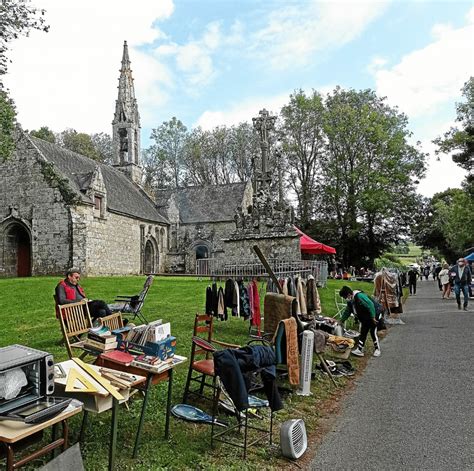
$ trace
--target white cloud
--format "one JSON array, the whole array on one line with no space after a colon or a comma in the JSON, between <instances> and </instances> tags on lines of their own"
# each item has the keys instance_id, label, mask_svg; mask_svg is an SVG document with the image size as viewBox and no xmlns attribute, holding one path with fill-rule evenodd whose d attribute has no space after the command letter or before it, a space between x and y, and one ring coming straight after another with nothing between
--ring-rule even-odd
<instances>
[{"instance_id":1,"label":"white cloud","mask_svg":"<svg viewBox=\"0 0 474 471\"><path fill-rule=\"evenodd\" d=\"M365 28L385 10L388 1L343 2L335 0L330 2L314 1L293 6L286 6L271 13L265 26L255 34L251 42L253 51L259 59L268 60L274 69L285 69L295 66L305 65L314 60L315 53L342 46L359 36Z\"/></svg>"},{"instance_id":2,"label":"white cloud","mask_svg":"<svg viewBox=\"0 0 474 471\"><path fill-rule=\"evenodd\" d=\"M59 2L55 0L36 0L37 7L46 9L46 19L51 28L49 33L32 32L30 37L19 39L12 43L12 49L9 56L13 61L4 80L16 103L20 123L26 128L31 129L46 125L57 131L70 127L87 132L110 131L116 97L123 40L127 40L130 47L130 57L136 81L136 93L142 115L147 115L148 110L161 104L166 98L162 90L163 86L172 86L170 73L162 64L140 52L138 47L165 36L153 22L167 18L173 13L174 7L172 0L149 1L145 0L135 0L132 9L126 0L83 0L79 2Z\"/></svg>"},{"instance_id":3,"label":"white cloud","mask_svg":"<svg viewBox=\"0 0 474 471\"><path fill-rule=\"evenodd\" d=\"M382 68L375 71L376 88L379 95L387 96L390 102L397 105L400 109L411 117L416 117L435 112L439 106L447 102L451 102L459 97L461 87L474 72L474 58L472 52L472 41L474 37L474 7L467 16L468 22L464 27L453 29L445 25L437 25L432 29L436 39L425 47L414 51L404 56L399 63L390 68Z\"/></svg>"},{"instance_id":4,"label":"white cloud","mask_svg":"<svg viewBox=\"0 0 474 471\"><path fill-rule=\"evenodd\" d=\"M419 185L419 191L426 196L430 196L449 187L459 187L466 173L453 162L450 155L441 155L438 159L435 153L436 147L431 141L454 125L454 103L461 95L460 89L470 76L474 75L474 58L472 54L472 39L474 35L474 8L472 8L466 17L466 25L455 29L450 24L435 24L432 29L433 41L425 47L411 52L402 57L399 63L390 67L372 61L369 67L374 75L377 93L381 96L386 96L391 105L396 105L409 116L416 138L421 140L423 151L430 154L427 160L428 168L426 176ZM450 106L453 119L447 120L445 111L440 108L446 105Z\"/></svg>"},{"instance_id":5,"label":"white cloud","mask_svg":"<svg viewBox=\"0 0 474 471\"><path fill-rule=\"evenodd\" d=\"M266 108L271 114L278 114L282 106L288 102L289 94L284 94L271 97L261 97L249 98L244 101L227 107L225 111L219 110L212 111L208 110L204 111L197 120L194 126L199 126L205 130L209 130L217 126L224 125L228 126L245 122L251 122L252 118L256 116L261 109Z\"/></svg>"},{"instance_id":6,"label":"white cloud","mask_svg":"<svg viewBox=\"0 0 474 471\"><path fill-rule=\"evenodd\" d=\"M291 90L286 93L264 97L263 96L248 98L245 100L226 107L226 110L207 110L203 112L195 122L194 127L199 126L206 130L209 130L220 125L234 125L243 122L252 122L252 118L258 116L259 111L264 108L268 110L271 114L278 115L282 107L288 103L290 95L295 90ZM327 85L318 87L318 91L324 96L334 90L335 85ZM312 93L310 89L304 90L307 94Z\"/></svg>"}]
</instances>

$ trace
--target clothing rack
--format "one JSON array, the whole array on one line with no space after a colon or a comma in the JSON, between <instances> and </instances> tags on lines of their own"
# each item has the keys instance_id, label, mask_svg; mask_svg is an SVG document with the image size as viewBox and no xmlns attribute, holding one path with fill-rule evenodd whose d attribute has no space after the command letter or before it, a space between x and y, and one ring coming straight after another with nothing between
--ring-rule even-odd
<instances>
[{"instance_id":1,"label":"clothing rack","mask_svg":"<svg viewBox=\"0 0 474 471\"><path fill-rule=\"evenodd\" d=\"M238 263L227 263L217 258L209 258L196 260L196 273L200 278L209 277L213 280L232 278L247 281L256 278L266 278L269 276L267 270L258 260ZM306 276L313 275L318 285L323 287L326 285L328 273L328 266L327 262L310 260L296 260L288 261L275 259L268 262L276 276L282 277L293 276Z\"/></svg>"}]
</instances>

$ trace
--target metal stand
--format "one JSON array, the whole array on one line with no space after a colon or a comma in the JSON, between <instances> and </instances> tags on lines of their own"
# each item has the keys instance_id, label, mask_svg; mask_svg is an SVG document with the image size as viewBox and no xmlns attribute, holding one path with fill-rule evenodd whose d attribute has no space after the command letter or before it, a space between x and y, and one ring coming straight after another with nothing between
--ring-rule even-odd
<instances>
[{"instance_id":1,"label":"metal stand","mask_svg":"<svg viewBox=\"0 0 474 471\"><path fill-rule=\"evenodd\" d=\"M215 424L218 419L218 408L220 393L220 388L218 387L214 398L212 424L211 425L211 447L213 447L215 442L219 442L244 449L243 450L243 459L246 460L248 447L269 439L269 444L272 445L273 423L273 413L268 406L270 423L268 428L259 427L249 423L249 414L248 409L236 413L237 423L231 426L226 427L225 429L219 432L215 432ZM250 441L248 434L249 430L260 432L257 437ZM227 437L235 431L238 431L238 434L242 437L233 439ZM245 417L240 417L242 413ZM243 437L241 436L243 428Z\"/></svg>"}]
</instances>

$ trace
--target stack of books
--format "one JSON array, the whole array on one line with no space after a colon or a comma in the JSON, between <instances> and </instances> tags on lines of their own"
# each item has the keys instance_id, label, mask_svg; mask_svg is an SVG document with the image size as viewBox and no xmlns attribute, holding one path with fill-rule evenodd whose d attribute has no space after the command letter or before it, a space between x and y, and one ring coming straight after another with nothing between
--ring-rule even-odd
<instances>
[{"instance_id":1,"label":"stack of books","mask_svg":"<svg viewBox=\"0 0 474 471\"><path fill-rule=\"evenodd\" d=\"M104 326L99 327L91 328L88 333L84 345L98 351L105 352L116 349L118 345L115 335L111 334L110 330Z\"/></svg>"},{"instance_id":2,"label":"stack of books","mask_svg":"<svg viewBox=\"0 0 474 471\"><path fill-rule=\"evenodd\" d=\"M157 320L144 325L133 327L130 331L127 336L127 341L140 345L144 345L148 342L158 342L170 336L171 332L170 323L162 324L162 320Z\"/></svg>"}]
</instances>

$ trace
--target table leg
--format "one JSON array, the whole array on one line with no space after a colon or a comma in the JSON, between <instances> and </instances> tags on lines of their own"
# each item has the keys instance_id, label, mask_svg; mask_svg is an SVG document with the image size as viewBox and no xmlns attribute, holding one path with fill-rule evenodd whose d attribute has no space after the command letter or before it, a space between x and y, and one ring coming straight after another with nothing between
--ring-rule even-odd
<instances>
[{"instance_id":1,"label":"table leg","mask_svg":"<svg viewBox=\"0 0 474 471\"><path fill-rule=\"evenodd\" d=\"M173 367L169 370L168 387L167 405L166 409L165 430L165 439L169 439L169 428L170 422L171 404L172 388L173 378Z\"/></svg>"},{"instance_id":2,"label":"table leg","mask_svg":"<svg viewBox=\"0 0 474 471\"><path fill-rule=\"evenodd\" d=\"M79 442L84 442L86 426L87 424L88 412L89 411L85 410L83 412L83 418L80 431L79 438Z\"/></svg>"},{"instance_id":3,"label":"table leg","mask_svg":"<svg viewBox=\"0 0 474 471\"><path fill-rule=\"evenodd\" d=\"M62 422L63 436L64 442L62 448L63 452L64 451L68 448L68 439L69 429L68 424L66 420L63 420Z\"/></svg>"},{"instance_id":4,"label":"table leg","mask_svg":"<svg viewBox=\"0 0 474 471\"><path fill-rule=\"evenodd\" d=\"M55 442L57 438L57 425L59 424L55 424L52 426L51 437L51 442ZM51 456L50 458L51 460L55 458L56 454L56 449L53 449L51 452Z\"/></svg>"},{"instance_id":5,"label":"table leg","mask_svg":"<svg viewBox=\"0 0 474 471\"><path fill-rule=\"evenodd\" d=\"M118 402L117 398L113 398L113 402L111 424L111 433L109 449L109 463L108 470L111 471L114 469L115 461L115 457L117 436Z\"/></svg>"},{"instance_id":6,"label":"table leg","mask_svg":"<svg viewBox=\"0 0 474 471\"><path fill-rule=\"evenodd\" d=\"M145 413L146 408L148 400L148 396L152 378L153 374L148 374L145 387L145 394L143 400L142 408L140 417L133 453L131 457L136 458L137 453L143 425Z\"/></svg>"},{"instance_id":7,"label":"table leg","mask_svg":"<svg viewBox=\"0 0 474 471\"><path fill-rule=\"evenodd\" d=\"M13 446L9 444L5 444L7 457L7 471L12 471L15 469L14 466L14 455Z\"/></svg>"}]
</instances>

